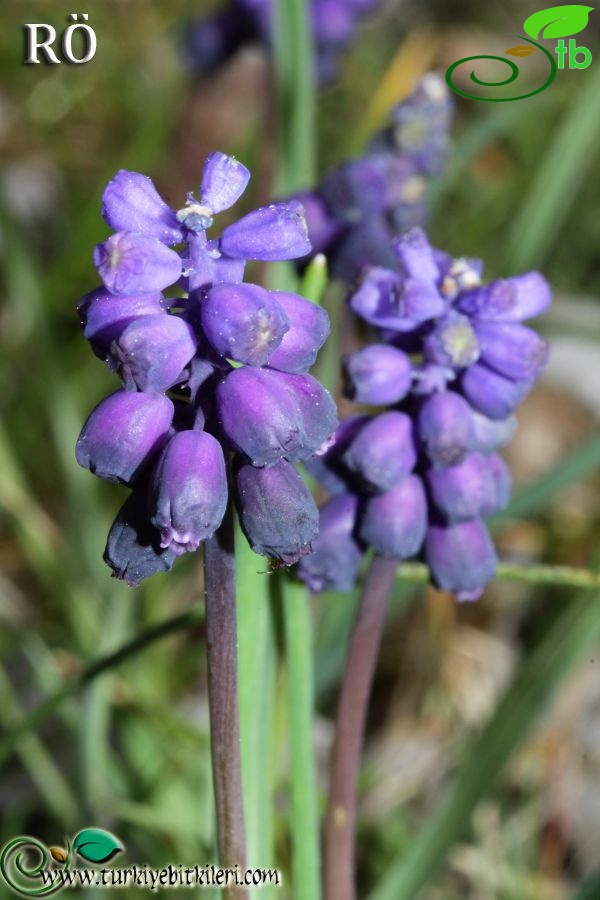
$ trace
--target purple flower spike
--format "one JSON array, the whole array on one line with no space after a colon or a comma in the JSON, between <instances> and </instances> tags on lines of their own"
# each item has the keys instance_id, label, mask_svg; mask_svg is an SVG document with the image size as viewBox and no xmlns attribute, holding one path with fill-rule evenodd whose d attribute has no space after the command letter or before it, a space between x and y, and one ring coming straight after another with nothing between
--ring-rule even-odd
<instances>
[{"instance_id":1,"label":"purple flower spike","mask_svg":"<svg viewBox=\"0 0 600 900\"><path fill-rule=\"evenodd\" d=\"M290 325L289 330L284 335L279 345L269 356L266 363L269 367L290 373L301 374L307 372L315 362L319 350L329 335L330 331L329 315L321 307L299 295L289 292L275 291L270 294L283 309Z\"/></svg>"},{"instance_id":2,"label":"purple flower spike","mask_svg":"<svg viewBox=\"0 0 600 900\"><path fill-rule=\"evenodd\" d=\"M114 294L132 295L160 291L176 282L181 275L182 263L178 254L153 237L121 231L112 235L103 243L96 245L93 256L94 262L105 287Z\"/></svg>"},{"instance_id":3,"label":"purple flower spike","mask_svg":"<svg viewBox=\"0 0 600 900\"><path fill-rule=\"evenodd\" d=\"M180 431L171 438L152 474L150 493L151 522L161 533L161 547L170 549L177 555L196 550L201 542L211 536L221 524L227 504L227 479L224 456L220 444L212 435L202 431Z\"/></svg>"},{"instance_id":4,"label":"purple flower spike","mask_svg":"<svg viewBox=\"0 0 600 900\"><path fill-rule=\"evenodd\" d=\"M217 409L222 430L236 448L247 455L255 466L272 465L283 457L293 461L303 458L318 448L336 427L335 404L325 390L311 376L293 376L266 369L243 367L230 372L217 388Z\"/></svg>"},{"instance_id":5,"label":"purple flower spike","mask_svg":"<svg viewBox=\"0 0 600 900\"><path fill-rule=\"evenodd\" d=\"M502 375L516 381L534 379L545 365L548 358L548 344L535 331L519 324L503 323L479 322L475 328L481 351L481 361Z\"/></svg>"},{"instance_id":6,"label":"purple flower spike","mask_svg":"<svg viewBox=\"0 0 600 900\"><path fill-rule=\"evenodd\" d=\"M183 230L177 219L176 214L161 198L150 178L140 173L120 170L108 184L103 195L102 214L109 227L118 232L135 232L157 239L168 246L183 241Z\"/></svg>"},{"instance_id":7,"label":"purple flower spike","mask_svg":"<svg viewBox=\"0 0 600 900\"><path fill-rule=\"evenodd\" d=\"M420 410L417 427L419 436L424 445L425 452L435 466L446 466L458 464L472 447L474 442L474 433L471 410L465 399L452 391L432 395L427 399Z\"/></svg>"},{"instance_id":8,"label":"purple flower spike","mask_svg":"<svg viewBox=\"0 0 600 900\"><path fill-rule=\"evenodd\" d=\"M160 451L167 439L174 413L173 403L165 395L128 392L124 390L119 390L106 398L93 410L85 423L77 442L76 457L79 464L101 478L128 483L135 481Z\"/></svg>"},{"instance_id":9,"label":"purple flower spike","mask_svg":"<svg viewBox=\"0 0 600 900\"><path fill-rule=\"evenodd\" d=\"M147 499L144 486L134 490L119 512L110 530L103 558L113 571L113 576L133 587L139 585L141 581L156 574L170 570L175 559L175 554L171 549L160 546L160 534L149 522L147 514Z\"/></svg>"},{"instance_id":10,"label":"purple flower spike","mask_svg":"<svg viewBox=\"0 0 600 900\"><path fill-rule=\"evenodd\" d=\"M164 310L162 303L163 298L161 293L143 294L136 296L117 296L101 287L83 296L77 308L84 335L90 342L96 354L104 358L111 344L122 332L129 323L141 316L161 314Z\"/></svg>"},{"instance_id":11,"label":"purple flower spike","mask_svg":"<svg viewBox=\"0 0 600 900\"><path fill-rule=\"evenodd\" d=\"M343 455L343 461L347 467L361 476L367 484L379 491L388 491L413 470L417 457L412 422L405 413L390 411L369 420L360 430Z\"/></svg>"},{"instance_id":12,"label":"purple flower spike","mask_svg":"<svg viewBox=\"0 0 600 900\"><path fill-rule=\"evenodd\" d=\"M421 281L411 278L405 278L389 270L373 267L369 271L355 293L350 296L349 302L352 309L364 320L374 325L400 332L415 330L420 324L441 314L446 306L435 286L426 281Z\"/></svg>"},{"instance_id":13,"label":"purple flower spike","mask_svg":"<svg viewBox=\"0 0 600 900\"><path fill-rule=\"evenodd\" d=\"M425 556L435 583L440 589L450 591L456 594L459 600L474 600L481 596L485 584L494 577L498 560L491 538L484 524L478 518L465 522L448 526L434 524L429 527L425 543Z\"/></svg>"},{"instance_id":14,"label":"purple flower spike","mask_svg":"<svg viewBox=\"0 0 600 900\"><path fill-rule=\"evenodd\" d=\"M376 495L368 499L361 521L359 533L361 538L378 553L384 556L399 559L407 559L415 556L419 553L424 540L427 526L427 503L422 481L417 476L410 476L404 479L391 490L385 493Z\"/></svg>"},{"instance_id":15,"label":"purple flower spike","mask_svg":"<svg viewBox=\"0 0 600 900\"><path fill-rule=\"evenodd\" d=\"M252 211L224 230L221 239L221 250L231 257L269 261L290 260L305 256L312 250L308 236L307 225L303 207L298 201L293 200L286 203L277 203Z\"/></svg>"},{"instance_id":16,"label":"purple flower spike","mask_svg":"<svg viewBox=\"0 0 600 900\"><path fill-rule=\"evenodd\" d=\"M412 378L412 365L407 355L394 347L383 344L374 344L347 356L343 361L346 386L346 396L358 403L377 405L395 404L402 400L410 390Z\"/></svg>"},{"instance_id":17,"label":"purple flower spike","mask_svg":"<svg viewBox=\"0 0 600 900\"><path fill-rule=\"evenodd\" d=\"M156 315L141 316L129 324L111 346L109 364L121 376L125 389L152 392L165 391L176 383L181 380L182 372L196 352L197 343L193 330L189 324L180 317L163 313Z\"/></svg>"},{"instance_id":18,"label":"purple flower spike","mask_svg":"<svg viewBox=\"0 0 600 900\"><path fill-rule=\"evenodd\" d=\"M466 370L461 380L461 388L470 404L478 411L491 419L502 420L508 418L522 401L533 386L533 380L521 381L516 381L506 378L482 364L478 363Z\"/></svg>"},{"instance_id":19,"label":"purple flower spike","mask_svg":"<svg viewBox=\"0 0 600 900\"><path fill-rule=\"evenodd\" d=\"M201 202L210 208L213 213L219 213L234 205L244 192L250 179L250 172L244 165L233 157L219 152L215 152L209 155L204 165L201 188Z\"/></svg>"},{"instance_id":20,"label":"purple flower spike","mask_svg":"<svg viewBox=\"0 0 600 900\"><path fill-rule=\"evenodd\" d=\"M292 565L312 550L311 544L319 532L319 514L313 498L301 478L292 465L283 459L270 468L257 468L248 464L241 465L236 472L236 501L243 530L254 552L277 559L287 565Z\"/></svg>"},{"instance_id":21,"label":"purple flower spike","mask_svg":"<svg viewBox=\"0 0 600 900\"><path fill-rule=\"evenodd\" d=\"M218 353L225 357L254 366L263 366L268 360L271 353L276 350L290 326L286 313L274 296L263 288L252 284L232 284L222 283L211 288L202 302L201 309L202 326L207 339Z\"/></svg>"},{"instance_id":22,"label":"purple flower spike","mask_svg":"<svg viewBox=\"0 0 600 900\"><path fill-rule=\"evenodd\" d=\"M427 360L434 364L455 369L464 368L473 364L479 358L480 348L477 335L467 317L454 313L450 313L437 321L433 329L424 340L425 353Z\"/></svg>"},{"instance_id":23,"label":"purple flower spike","mask_svg":"<svg viewBox=\"0 0 600 900\"><path fill-rule=\"evenodd\" d=\"M498 497L495 480L487 459L479 453L470 453L458 465L430 470L427 475L427 481L433 502L446 521L452 524L458 522L490 515L495 509Z\"/></svg>"},{"instance_id":24,"label":"purple flower spike","mask_svg":"<svg viewBox=\"0 0 600 900\"><path fill-rule=\"evenodd\" d=\"M331 499L320 509L320 522L318 538L313 543L313 552L300 561L297 574L313 592L319 592L327 589L341 591L348 591L352 589L362 558L363 550L354 535L358 504L358 498L352 494L344 493Z\"/></svg>"}]
</instances>

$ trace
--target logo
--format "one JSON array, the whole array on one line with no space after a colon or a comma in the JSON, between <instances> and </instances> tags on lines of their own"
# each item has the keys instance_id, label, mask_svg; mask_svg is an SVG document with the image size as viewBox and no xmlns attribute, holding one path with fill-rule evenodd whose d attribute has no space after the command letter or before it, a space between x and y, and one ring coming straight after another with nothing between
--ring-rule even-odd
<instances>
[{"instance_id":1,"label":"logo","mask_svg":"<svg viewBox=\"0 0 600 900\"><path fill-rule=\"evenodd\" d=\"M66 849L57 846L47 847L37 838L22 836L14 838L3 847L0 856L0 872L5 882L14 892L23 896L46 896L57 892L71 883L62 873L68 873L77 857L95 865L106 864L124 849L118 839L109 832L96 828L87 828L77 833L72 841L67 841Z\"/></svg>"},{"instance_id":2,"label":"logo","mask_svg":"<svg viewBox=\"0 0 600 900\"><path fill-rule=\"evenodd\" d=\"M191 890L198 897L197 888L259 887L266 884L278 886L283 882L279 869L244 869L237 865L231 868L220 868L212 864L186 866L182 863L169 863L157 869L145 864L130 864L125 868L107 866L124 848L119 840L110 832L97 828L87 828L78 832L72 840L66 840L66 848L46 845L36 838L28 836L13 837L0 851L0 877L14 894L26 897L45 897L65 890L129 888L154 893L161 893L163 888ZM77 865L81 860L92 865L87 867ZM3 898L6 892L0 889Z\"/></svg>"},{"instance_id":3,"label":"logo","mask_svg":"<svg viewBox=\"0 0 600 900\"><path fill-rule=\"evenodd\" d=\"M522 58L530 56L539 51L545 55L549 64L549 73L543 85L526 93L515 96L479 96L463 90L454 83L455 70L463 64L481 60L492 60L501 62L509 67L510 75L502 81L486 81L479 78L473 69L470 74L470 81L483 88L502 88L516 81L519 75L519 68L514 61L501 56L485 55L466 57L452 64L446 71L446 82L454 92L466 98L486 102L506 102L528 98L545 90L555 79L558 69L586 69L592 62L592 53L586 46L579 46L572 36L584 30L588 23L589 13L595 8L587 6L573 4L553 7L536 12L526 19L523 26L525 35L511 35L523 40L526 44L518 44L505 51L505 55ZM537 42L540 38L550 40L559 38L557 45L551 51L541 44ZM563 39L569 37L568 43Z\"/></svg>"}]
</instances>

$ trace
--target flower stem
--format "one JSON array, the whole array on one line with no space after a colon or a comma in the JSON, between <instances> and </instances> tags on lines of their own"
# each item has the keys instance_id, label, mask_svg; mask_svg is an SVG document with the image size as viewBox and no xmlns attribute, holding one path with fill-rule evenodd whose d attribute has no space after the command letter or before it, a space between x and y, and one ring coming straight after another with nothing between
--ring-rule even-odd
<instances>
[{"instance_id":1,"label":"flower stem","mask_svg":"<svg viewBox=\"0 0 600 900\"><path fill-rule=\"evenodd\" d=\"M355 832L357 809L357 783L369 697L390 596L396 577L397 561L375 556L368 572L351 638L340 694L330 772L330 790L326 822L325 883L327 900L355 900Z\"/></svg>"},{"instance_id":2,"label":"flower stem","mask_svg":"<svg viewBox=\"0 0 600 900\"><path fill-rule=\"evenodd\" d=\"M230 504L221 527L204 545L207 662L212 761L215 798L219 861L223 868L245 867L246 861L241 771L237 673L237 638L235 592L235 566L232 510ZM247 891L230 885L223 889L224 900L247 898Z\"/></svg>"},{"instance_id":3,"label":"flower stem","mask_svg":"<svg viewBox=\"0 0 600 900\"><path fill-rule=\"evenodd\" d=\"M284 625L287 666L288 708L291 762L292 799L293 893L295 900L321 900L319 829L319 819L313 741L314 698L310 596L305 586L289 579L282 580L281 598Z\"/></svg>"}]
</instances>

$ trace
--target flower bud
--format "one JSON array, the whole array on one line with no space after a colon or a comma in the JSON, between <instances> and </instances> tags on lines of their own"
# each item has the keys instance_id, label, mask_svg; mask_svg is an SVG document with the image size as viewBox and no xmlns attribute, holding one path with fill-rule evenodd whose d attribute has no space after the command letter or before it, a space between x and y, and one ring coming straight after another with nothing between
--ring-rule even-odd
<instances>
[{"instance_id":1,"label":"flower bud","mask_svg":"<svg viewBox=\"0 0 600 900\"><path fill-rule=\"evenodd\" d=\"M298 577L305 581L311 591L316 593L325 590L347 591L352 590L363 555L363 549L354 535L358 504L358 499L354 494L346 493L331 498L320 510L319 534L312 546L314 551L301 559L297 571Z\"/></svg>"},{"instance_id":2,"label":"flower bud","mask_svg":"<svg viewBox=\"0 0 600 900\"><path fill-rule=\"evenodd\" d=\"M550 288L545 278L539 272L530 272L513 278L497 280L478 289L466 292L458 299L458 306L463 312L477 319L510 322L519 322L539 315L547 309L551 302L552 296Z\"/></svg>"},{"instance_id":3,"label":"flower bud","mask_svg":"<svg viewBox=\"0 0 600 900\"><path fill-rule=\"evenodd\" d=\"M176 213L162 200L150 178L137 172L120 170L108 184L103 195L102 214L109 227L118 232L135 232L158 240L167 245L175 244L183 240L183 229L177 220Z\"/></svg>"},{"instance_id":4,"label":"flower bud","mask_svg":"<svg viewBox=\"0 0 600 900\"><path fill-rule=\"evenodd\" d=\"M489 511L494 508L496 501L496 484L486 458L478 453L469 453L456 465L429 470L426 477L432 500L447 522L453 523L489 515Z\"/></svg>"},{"instance_id":5,"label":"flower bud","mask_svg":"<svg viewBox=\"0 0 600 900\"><path fill-rule=\"evenodd\" d=\"M519 405L533 386L533 380L517 381L504 377L481 363L478 363L464 371L461 381L461 388L469 403L478 411L491 419L503 420L509 417Z\"/></svg>"},{"instance_id":6,"label":"flower bud","mask_svg":"<svg viewBox=\"0 0 600 900\"><path fill-rule=\"evenodd\" d=\"M344 45L352 39L354 28L354 15L347 5L336 0L320 0L320 2L313 3L311 9L312 28L319 41L329 45Z\"/></svg>"},{"instance_id":7,"label":"flower bud","mask_svg":"<svg viewBox=\"0 0 600 900\"><path fill-rule=\"evenodd\" d=\"M379 491L388 491L413 470L417 457L412 422L408 416L401 412L391 411L372 418L358 432L343 455L343 461L348 468L358 473L368 485Z\"/></svg>"},{"instance_id":8,"label":"flower bud","mask_svg":"<svg viewBox=\"0 0 600 900\"><path fill-rule=\"evenodd\" d=\"M174 413L173 403L165 395L132 392L119 390L106 398L93 410L83 427L76 446L76 457L79 464L101 478L128 483L137 480L145 468L150 464L166 442Z\"/></svg>"},{"instance_id":9,"label":"flower bud","mask_svg":"<svg viewBox=\"0 0 600 900\"><path fill-rule=\"evenodd\" d=\"M133 491L119 512L110 530L103 558L113 571L113 576L126 582L129 586L133 587L152 575L170 570L176 557L172 549L161 547L159 532L151 525L147 515L147 500L145 487L139 487Z\"/></svg>"},{"instance_id":10,"label":"flower bud","mask_svg":"<svg viewBox=\"0 0 600 900\"><path fill-rule=\"evenodd\" d=\"M308 230L308 234L313 253L326 252L341 232L341 227L329 210L320 195L315 192L310 192L296 195L296 199L302 204L305 212Z\"/></svg>"},{"instance_id":11,"label":"flower bud","mask_svg":"<svg viewBox=\"0 0 600 900\"><path fill-rule=\"evenodd\" d=\"M337 425L335 405L329 394L311 376L289 375L271 370L243 367L230 372L217 387L217 407L220 424L224 433L238 450L247 455L255 466L271 465L283 456L292 462L304 458L320 446Z\"/></svg>"},{"instance_id":12,"label":"flower bud","mask_svg":"<svg viewBox=\"0 0 600 900\"><path fill-rule=\"evenodd\" d=\"M207 432L187 430L179 432L173 436L165 448L152 474L150 485L150 506L152 523L161 533L161 547L168 547L177 555L196 550L202 541L212 536L220 525L226 510L228 494L227 479L224 456L219 442Z\"/></svg>"},{"instance_id":13,"label":"flower bud","mask_svg":"<svg viewBox=\"0 0 600 900\"><path fill-rule=\"evenodd\" d=\"M293 259L307 255L311 250L303 207L298 201L290 201L286 203L277 203L254 210L226 228L221 236L221 247L224 253L232 257L270 261L277 261Z\"/></svg>"},{"instance_id":14,"label":"flower bud","mask_svg":"<svg viewBox=\"0 0 600 900\"><path fill-rule=\"evenodd\" d=\"M155 238L122 231L112 235L104 242L96 245L93 256L94 261L105 287L114 294L133 295L159 291L177 282L181 274L182 264L178 254Z\"/></svg>"},{"instance_id":15,"label":"flower bud","mask_svg":"<svg viewBox=\"0 0 600 900\"><path fill-rule=\"evenodd\" d=\"M419 413L417 430L427 455L435 466L446 466L458 464L473 446L474 440L472 413L468 403L459 395L450 390L430 396L424 403Z\"/></svg>"},{"instance_id":16,"label":"flower bud","mask_svg":"<svg viewBox=\"0 0 600 900\"><path fill-rule=\"evenodd\" d=\"M77 308L84 335L90 342L96 354L104 359L113 340L117 338L129 323L142 316L153 315L163 312L162 294L155 293L127 296L117 296L101 287L83 296Z\"/></svg>"},{"instance_id":17,"label":"flower bud","mask_svg":"<svg viewBox=\"0 0 600 900\"><path fill-rule=\"evenodd\" d=\"M329 317L323 308L299 295L289 292L275 291L270 294L283 309L289 323L289 327L278 346L268 357L266 363L269 367L290 373L301 374L307 372L315 362L319 350L329 335L330 331Z\"/></svg>"},{"instance_id":18,"label":"flower bud","mask_svg":"<svg viewBox=\"0 0 600 900\"><path fill-rule=\"evenodd\" d=\"M427 524L427 503L424 489L420 478L411 475L405 478L389 491L374 496L368 499L360 522L359 535L364 542L373 547L376 553L392 558L407 559L418 554L424 541Z\"/></svg>"},{"instance_id":19,"label":"flower bud","mask_svg":"<svg viewBox=\"0 0 600 900\"><path fill-rule=\"evenodd\" d=\"M286 455L286 459L293 462L303 460L312 453L319 449L331 436L338 424L336 404L329 392L313 377L307 374L290 374L278 371L278 376L287 389L293 396L296 403L297 413L297 420L300 430L300 440L298 446Z\"/></svg>"},{"instance_id":20,"label":"flower bud","mask_svg":"<svg viewBox=\"0 0 600 900\"><path fill-rule=\"evenodd\" d=\"M183 318L163 312L157 315L150 315L137 318L129 324L111 346L109 364L121 376L125 389L152 392L164 392L181 379L182 372L196 352L197 344L192 327Z\"/></svg>"},{"instance_id":21,"label":"flower bud","mask_svg":"<svg viewBox=\"0 0 600 900\"><path fill-rule=\"evenodd\" d=\"M464 368L476 362L480 354L480 349L477 335L467 317L451 313L438 320L432 330L426 337L424 341L425 356L428 361L435 364L451 368Z\"/></svg>"},{"instance_id":22,"label":"flower bud","mask_svg":"<svg viewBox=\"0 0 600 900\"><path fill-rule=\"evenodd\" d=\"M240 465L235 475L236 501L243 530L254 552L279 560L286 565L292 565L301 557L311 552L311 543L317 536L319 529L319 514L313 498L299 475L290 463L282 459L270 468L257 468L249 464Z\"/></svg>"},{"instance_id":23,"label":"flower bud","mask_svg":"<svg viewBox=\"0 0 600 900\"><path fill-rule=\"evenodd\" d=\"M520 324L504 323L480 322L476 324L475 329L480 348L481 361L504 377L517 381L534 379L547 362L548 356L548 343L534 331Z\"/></svg>"},{"instance_id":24,"label":"flower bud","mask_svg":"<svg viewBox=\"0 0 600 900\"><path fill-rule=\"evenodd\" d=\"M325 202L335 218L353 228L364 221L381 215L399 206L405 199L406 186L415 174L414 168L410 160L388 153L380 153L366 156L345 163L335 168L326 176L320 189Z\"/></svg>"},{"instance_id":25,"label":"flower bud","mask_svg":"<svg viewBox=\"0 0 600 900\"><path fill-rule=\"evenodd\" d=\"M412 377L412 365L406 354L392 346L381 344L373 344L345 357L343 362L346 385L345 395L358 403L377 405L395 404L404 398L410 389Z\"/></svg>"},{"instance_id":26,"label":"flower bud","mask_svg":"<svg viewBox=\"0 0 600 900\"><path fill-rule=\"evenodd\" d=\"M394 242L394 249L401 263L406 275L421 281L426 281L436 285L440 273L433 250L422 228L414 227L404 234Z\"/></svg>"},{"instance_id":27,"label":"flower bud","mask_svg":"<svg viewBox=\"0 0 600 900\"><path fill-rule=\"evenodd\" d=\"M283 337L290 327L287 315L274 296L263 288L252 284L234 284L225 283L216 285L209 290L201 305L201 317L203 330L207 338L216 351L224 357L255 366L262 366L281 343Z\"/></svg>"},{"instance_id":28,"label":"flower bud","mask_svg":"<svg viewBox=\"0 0 600 900\"><path fill-rule=\"evenodd\" d=\"M510 499L512 480L508 467L503 459L497 454L491 454L486 460L494 489L493 497L490 502L482 511L482 516L486 518L497 513L506 508Z\"/></svg>"},{"instance_id":29,"label":"flower bud","mask_svg":"<svg viewBox=\"0 0 600 900\"><path fill-rule=\"evenodd\" d=\"M343 454L353 438L370 419L370 416L351 416L341 421L333 433L315 453L303 461L304 468L331 494L337 494L347 491L350 486L349 482L357 478L347 469L342 460Z\"/></svg>"},{"instance_id":30,"label":"flower bud","mask_svg":"<svg viewBox=\"0 0 600 900\"><path fill-rule=\"evenodd\" d=\"M510 416L506 419L500 420L491 419L474 410L472 411L475 440L473 449L483 453L489 453L507 445L513 437L517 427L517 421L514 416Z\"/></svg>"},{"instance_id":31,"label":"flower bud","mask_svg":"<svg viewBox=\"0 0 600 900\"><path fill-rule=\"evenodd\" d=\"M397 262L390 243L391 230L383 214L374 215L352 227L347 227L336 242L329 259L331 275L351 284L373 266L396 268Z\"/></svg>"},{"instance_id":32,"label":"flower bud","mask_svg":"<svg viewBox=\"0 0 600 900\"><path fill-rule=\"evenodd\" d=\"M204 166L201 187L201 193L202 203L209 207L213 213L218 213L230 208L243 194L250 179L250 172L244 165L233 157L220 152L213 152L208 156Z\"/></svg>"},{"instance_id":33,"label":"flower bud","mask_svg":"<svg viewBox=\"0 0 600 900\"><path fill-rule=\"evenodd\" d=\"M366 276L349 300L351 308L366 321L377 326L401 332L414 330L422 323L441 314L444 310L445 305L435 286L428 282L404 277L385 269L374 267L368 271Z\"/></svg>"},{"instance_id":34,"label":"flower bud","mask_svg":"<svg viewBox=\"0 0 600 900\"><path fill-rule=\"evenodd\" d=\"M484 586L494 575L498 561L495 549L487 529L480 520L475 519L448 526L433 524L428 528L425 544L425 557L435 583L440 589L453 592L459 600L474 600L481 596Z\"/></svg>"}]
</instances>

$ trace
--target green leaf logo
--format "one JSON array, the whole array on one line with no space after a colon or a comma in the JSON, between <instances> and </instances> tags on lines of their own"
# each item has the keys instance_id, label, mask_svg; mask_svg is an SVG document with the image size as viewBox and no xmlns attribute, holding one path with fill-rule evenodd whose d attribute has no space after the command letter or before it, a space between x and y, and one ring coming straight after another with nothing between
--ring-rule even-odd
<instances>
[{"instance_id":1,"label":"green leaf logo","mask_svg":"<svg viewBox=\"0 0 600 900\"><path fill-rule=\"evenodd\" d=\"M574 4L568 4L549 8L533 14L525 20L524 27L525 33L534 39L542 38L551 39L574 35L584 30L588 23L589 14L594 8L592 7Z\"/></svg>"},{"instance_id":2,"label":"green leaf logo","mask_svg":"<svg viewBox=\"0 0 600 900\"><path fill-rule=\"evenodd\" d=\"M105 863L114 857L117 853L122 851L123 849L118 840L110 833L101 829L91 828L80 831L73 840L73 847L76 851L84 860L95 863Z\"/></svg>"}]
</instances>

